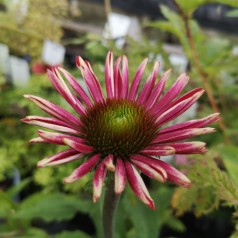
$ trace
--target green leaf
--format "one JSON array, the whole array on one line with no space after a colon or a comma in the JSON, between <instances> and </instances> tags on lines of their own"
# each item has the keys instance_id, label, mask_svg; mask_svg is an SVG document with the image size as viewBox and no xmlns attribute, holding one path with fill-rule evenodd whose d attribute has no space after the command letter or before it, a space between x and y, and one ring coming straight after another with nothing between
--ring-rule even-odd
<instances>
[{"instance_id":1,"label":"green leaf","mask_svg":"<svg viewBox=\"0 0 238 238\"><path fill-rule=\"evenodd\" d=\"M229 145L227 145L225 146L222 145L218 147L217 148L220 153L226 168L229 174L237 185L238 185L238 150L237 146Z\"/></svg>"},{"instance_id":2,"label":"green leaf","mask_svg":"<svg viewBox=\"0 0 238 238\"><path fill-rule=\"evenodd\" d=\"M60 193L50 194L44 194L38 193L40 194L35 194L24 200L21 205L19 210L16 212L15 217L21 219L26 220L30 220L34 218L40 218L48 222L56 220L59 221L63 220L67 220L73 218L76 213L82 209L85 209L85 203L78 198L74 196L65 195Z\"/></svg>"},{"instance_id":3,"label":"green leaf","mask_svg":"<svg viewBox=\"0 0 238 238\"><path fill-rule=\"evenodd\" d=\"M238 17L238 9L233 10L229 11L226 15L228 17Z\"/></svg>"}]
</instances>

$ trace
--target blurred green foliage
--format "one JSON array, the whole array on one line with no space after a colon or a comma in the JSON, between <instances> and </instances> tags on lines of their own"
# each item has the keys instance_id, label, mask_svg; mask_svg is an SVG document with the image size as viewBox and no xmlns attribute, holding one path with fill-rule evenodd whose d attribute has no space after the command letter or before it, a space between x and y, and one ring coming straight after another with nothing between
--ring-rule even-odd
<instances>
[{"instance_id":1,"label":"blurred green foliage","mask_svg":"<svg viewBox=\"0 0 238 238\"><path fill-rule=\"evenodd\" d=\"M53 0L49 1L45 0L29 0L27 1L19 1L15 3L12 1L5 1L6 11L0 11L0 42L5 44L9 46L11 53L20 56L29 55L33 60L40 59L42 51L43 43L45 39L49 39L54 41L59 42L61 38L63 33L60 25L59 20L67 15L68 3L66 0Z\"/></svg>"},{"instance_id":2,"label":"blurred green foliage","mask_svg":"<svg viewBox=\"0 0 238 238\"><path fill-rule=\"evenodd\" d=\"M212 95L221 113L225 126L225 132L217 123L217 132L197 139L207 142L210 152L202 156L190 156L186 165L182 167L194 184L192 189L176 188L165 184L161 185L153 181L149 184L150 192L157 206L157 211L151 211L140 202L129 189L122 195L117 212L116 223L116 238L124 237L133 238L157 238L162 227L166 226L182 233L186 228L178 217L189 211L198 216L205 215L222 206L232 206L235 230L232 237L237 237L238 231L238 206L238 141L237 136L238 118L238 73L237 69L238 57L232 53L233 45L227 38L218 37L212 38L206 35L192 16L193 12L199 7L205 4L219 2L238 7L237 1L217 0L197 0L191 1L177 0L179 11L174 11L164 6L160 7L166 19L146 25L169 33L177 39L190 63L190 87L209 86ZM40 76L32 75L28 88L15 88L3 84L1 78L0 120L0 179L1 183L0 188L0 237L37 238L90 237L84 232L79 230L73 231L65 231L55 234L48 234L44 229L43 223L72 220L78 212L89 215L95 225L96 231L95 237L103 237L101 213L103 200L103 196L97 204L92 204L92 173L72 184L64 185L61 181L80 164L80 160L61 166L36 169L37 161L60 151L62 147L42 144L32 145L26 142L37 136L36 127L24 124L19 120L27 115L46 115L32 104L23 98L23 94L31 94L46 98L70 111L71 109L63 99L55 92L46 76ZM103 84L105 55L109 49L113 50L115 57L124 54L128 56L131 79L139 64L145 57L149 57L149 64L146 70L144 80L149 75L158 54L162 55L165 69L171 67L168 55L165 51L160 40L152 43L146 38L141 42L136 42L131 39L127 39L126 47L118 49L113 41L103 42L100 37L89 34L66 43L83 45L87 56L99 79ZM46 37L57 37L53 39L58 41L62 33L59 28L46 28L37 14L39 1L31 1L36 4L20 24L24 30L19 32L18 23L10 19L9 13L1 13L0 18L0 30L4 26L4 34L0 36L0 41L9 45L12 51L21 54L29 53L34 57L39 57L41 42ZM39 16L47 10L50 16L65 16L65 5L58 6L40 4ZM201 118L212 112L212 108L207 97L203 96L200 101L197 118ZM17 47L20 43L11 39L15 37L26 35L21 44L26 48ZM21 177L20 182L13 185L17 170ZM74 69L73 74L80 79L80 73ZM175 79L179 73L175 71L171 77ZM194 50L196 54L197 59L194 59ZM194 45L191 48L191 38ZM206 77L206 85L203 84ZM171 79L170 84L175 80Z\"/></svg>"}]
</instances>

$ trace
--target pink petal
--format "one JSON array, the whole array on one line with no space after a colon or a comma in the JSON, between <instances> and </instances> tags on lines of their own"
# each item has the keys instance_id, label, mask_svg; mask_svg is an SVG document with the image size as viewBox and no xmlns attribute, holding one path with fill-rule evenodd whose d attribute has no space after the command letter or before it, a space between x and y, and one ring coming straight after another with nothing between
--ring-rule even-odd
<instances>
[{"instance_id":1,"label":"pink petal","mask_svg":"<svg viewBox=\"0 0 238 238\"><path fill-rule=\"evenodd\" d=\"M79 115L84 115L86 110L84 106L82 104L71 92L61 76L58 70L55 68L52 73L49 69L47 72L49 78L56 89L60 94L61 96L65 98L65 99Z\"/></svg>"},{"instance_id":2,"label":"pink petal","mask_svg":"<svg viewBox=\"0 0 238 238\"><path fill-rule=\"evenodd\" d=\"M38 162L37 166L39 167L43 167L57 165L67 163L81 158L85 155L83 153L79 153L79 152L72 149L68 149L68 150L63 151L56 154L50 157L45 158Z\"/></svg>"},{"instance_id":3,"label":"pink petal","mask_svg":"<svg viewBox=\"0 0 238 238\"><path fill-rule=\"evenodd\" d=\"M103 184L105 179L107 170L106 169L104 163L105 162L101 162L98 166L96 170L95 171L93 181L93 201L95 202L99 201L98 200L101 196Z\"/></svg>"},{"instance_id":4,"label":"pink petal","mask_svg":"<svg viewBox=\"0 0 238 238\"><path fill-rule=\"evenodd\" d=\"M88 153L93 152L94 148L88 145L87 145L83 142L78 141L74 139L72 139L64 138L63 141L65 144L78 151L84 153Z\"/></svg>"},{"instance_id":5,"label":"pink petal","mask_svg":"<svg viewBox=\"0 0 238 238\"><path fill-rule=\"evenodd\" d=\"M173 147L169 146L163 146L160 145L156 146L149 146L142 150L140 153L150 156L164 156L171 155L175 153L175 149Z\"/></svg>"},{"instance_id":6,"label":"pink petal","mask_svg":"<svg viewBox=\"0 0 238 238\"><path fill-rule=\"evenodd\" d=\"M79 132L79 131L72 129L70 125L60 120L55 119L51 118L36 116L29 116L21 120L22 121L26 123L38 126L44 127L50 129L67 133L72 134L78 134Z\"/></svg>"},{"instance_id":7,"label":"pink petal","mask_svg":"<svg viewBox=\"0 0 238 238\"><path fill-rule=\"evenodd\" d=\"M112 154L109 154L104 160L104 164L106 168L110 171L114 172L115 170L115 166L113 162L114 158Z\"/></svg>"},{"instance_id":8,"label":"pink petal","mask_svg":"<svg viewBox=\"0 0 238 238\"><path fill-rule=\"evenodd\" d=\"M205 145L206 147L206 143L202 142L195 141L191 142L186 142L172 143L168 145L174 148L176 152L174 153L179 154L192 154L203 153L207 151Z\"/></svg>"},{"instance_id":9,"label":"pink petal","mask_svg":"<svg viewBox=\"0 0 238 238\"><path fill-rule=\"evenodd\" d=\"M213 128L208 127L206 128L195 128L189 129L179 130L168 132L162 134L158 133L160 134L152 141L152 144L158 143L159 144L163 143L174 142L187 139L192 137L200 135L214 132L216 130Z\"/></svg>"},{"instance_id":10,"label":"pink petal","mask_svg":"<svg viewBox=\"0 0 238 238\"><path fill-rule=\"evenodd\" d=\"M122 92L122 78L120 72L121 57L119 57L116 61L114 67L114 89L115 97L118 98L121 96Z\"/></svg>"},{"instance_id":11,"label":"pink petal","mask_svg":"<svg viewBox=\"0 0 238 238\"><path fill-rule=\"evenodd\" d=\"M149 164L152 167L156 169L163 169L167 174L167 180L176 184L179 185L186 187L191 187L191 182L186 176L176 169L169 164L161 160L149 157L139 155L130 156L132 157L132 159L145 163Z\"/></svg>"},{"instance_id":12,"label":"pink petal","mask_svg":"<svg viewBox=\"0 0 238 238\"><path fill-rule=\"evenodd\" d=\"M126 184L126 172L124 164L122 160L123 159L117 158L116 161L115 179L115 192L116 194L120 194L124 191Z\"/></svg>"},{"instance_id":13,"label":"pink petal","mask_svg":"<svg viewBox=\"0 0 238 238\"><path fill-rule=\"evenodd\" d=\"M180 75L180 76L167 92L164 95L153 107L152 110L156 112L157 113L161 112L159 111L161 110L178 96L178 95L183 89L187 83L189 79L187 75L184 73Z\"/></svg>"},{"instance_id":14,"label":"pink petal","mask_svg":"<svg viewBox=\"0 0 238 238\"><path fill-rule=\"evenodd\" d=\"M104 100L104 99L101 86L96 76L93 72L89 64L90 63L86 63L80 56L76 58L76 62L77 66L81 71L81 73L87 85L89 91L92 97L95 102L103 102Z\"/></svg>"},{"instance_id":15,"label":"pink petal","mask_svg":"<svg viewBox=\"0 0 238 238\"><path fill-rule=\"evenodd\" d=\"M145 103L147 108L151 108L160 97L164 89L166 83L169 78L171 71L172 70L169 70L165 72L159 81L154 88L150 96L146 102Z\"/></svg>"},{"instance_id":16,"label":"pink petal","mask_svg":"<svg viewBox=\"0 0 238 238\"><path fill-rule=\"evenodd\" d=\"M151 208L151 209L155 210L155 206L154 202L150 196L148 191L139 173L138 172L130 162L126 161L125 160L125 165L127 177L129 183L133 191L139 199Z\"/></svg>"},{"instance_id":17,"label":"pink petal","mask_svg":"<svg viewBox=\"0 0 238 238\"><path fill-rule=\"evenodd\" d=\"M174 131L179 130L187 129L198 128L206 126L215 122L219 120L220 119L219 114L220 113L215 113L213 114L212 114L207 117L200 119L192 120L185 122L177 124L174 125L163 129L160 132L160 134Z\"/></svg>"},{"instance_id":18,"label":"pink petal","mask_svg":"<svg viewBox=\"0 0 238 238\"><path fill-rule=\"evenodd\" d=\"M138 88L140 84L142 77L143 74L148 61L148 59L144 59L142 63L140 65L137 71L130 87L130 89L128 97L129 100L134 100L136 95L138 91Z\"/></svg>"},{"instance_id":19,"label":"pink petal","mask_svg":"<svg viewBox=\"0 0 238 238\"><path fill-rule=\"evenodd\" d=\"M128 61L126 56L123 56L122 61L123 65L122 63L122 79L121 83L122 83L121 95L119 95L120 98L125 99L126 99L128 94L129 78Z\"/></svg>"},{"instance_id":20,"label":"pink petal","mask_svg":"<svg viewBox=\"0 0 238 238\"><path fill-rule=\"evenodd\" d=\"M65 184L66 183L70 183L75 181L79 179L89 172L93 169L100 159L100 155L98 154L95 155L88 159L81 165L75 170L71 173L71 175L64 179Z\"/></svg>"},{"instance_id":21,"label":"pink petal","mask_svg":"<svg viewBox=\"0 0 238 238\"><path fill-rule=\"evenodd\" d=\"M105 69L105 77L106 87L108 98L113 98L115 94L114 91L114 83L113 66L113 56L112 52L109 51L106 58Z\"/></svg>"},{"instance_id":22,"label":"pink petal","mask_svg":"<svg viewBox=\"0 0 238 238\"><path fill-rule=\"evenodd\" d=\"M157 167L156 169L152 167L148 164L137 160L131 159L131 160L136 167L140 169L140 171L149 177L156 180L160 182L165 182L167 178L167 174L165 170L163 168L159 168Z\"/></svg>"},{"instance_id":23,"label":"pink petal","mask_svg":"<svg viewBox=\"0 0 238 238\"><path fill-rule=\"evenodd\" d=\"M58 68L63 74L71 86L78 95L85 103L88 107L92 106L92 104L89 98L88 97L88 96L80 85L72 75L67 72L67 71L62 68Z\"/></svg>"},{"instance_id":24,"label":"pink petal","mask_svg":"<svg viewBox=\"0 0 238 238\"><path fill-rule=\"evenodd\" d=\"M195 103L204 92L204 90L198 92L191 97L185 100L180 102L176 105L173 106L173 107L166 111L160 116L156 119L156 124L159 126L161 126L172 120L177 117L183 113Z\"/></svg>"},{"instance_id":25,"label":"pink petal","mask_svg":"<svg viewBox=\"0 0 238 238\"><path fill-rule=\"evenodd\" d=\"M65 145L64 141L62 140L66 138L69 139L82 143L85 143L85 140L81 138L68 135L59 133L51 132L40 130L38 130L38 134L45 142L57 144L61 145Z\"/></svg>"},{"instance_id":26,"label":"pink petal","mask_svg":"<svg viewBox=\"0 0 238 238\"><path fill-rule=\"evenodd\" d=\"M42 98L36 96L30 95L24 95L24 97L30 100L36 104L37 106L50 115L56 118L72 125L77 128L78 127L82 124L81 123L80 119L79 119L67 111L60 107Z\"/></svg>"},{"instance_id":27,"label":"pink petal","mask_svg":"<svg viewBox=\"0 0 238 238\"><path fill-rule=\"evenodd\" d=\"M34 138L29 141L29 143L45 143L46 141L40 137L36 137L38 138Z\"/></svg>"},{"instance_id":28,"label":"pink petal","mask_svg":"<svg viewBox=\"0 0 238 238\"><path fill-rule=\"evenodd\" d=\"M141 91L138 97L137 102L141 104L145 104L148 99L150 96L154 86L156 79L156 78L158 74L159 66L159 62L157 62L154 64L154 68L152 73L149 77Z\"/></svg>"}]
</instances>

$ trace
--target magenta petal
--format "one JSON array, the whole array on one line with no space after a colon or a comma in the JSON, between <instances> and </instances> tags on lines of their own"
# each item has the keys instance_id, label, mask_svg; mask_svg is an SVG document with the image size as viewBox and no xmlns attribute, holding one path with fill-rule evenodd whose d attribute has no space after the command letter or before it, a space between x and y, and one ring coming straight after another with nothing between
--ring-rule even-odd
<instances>
[{"instance_id":1,"label":"magenta petal","mask_svg":"<svg viewBox=\"0 0 238 238\"><path fill-rule=\"evenodd\" d=\"M80 152L84 153L88 153L93 152L94 148L88 145L87 145L83 142L77 141L79 140L72 139L65 137L63 140L64 143L74 149Z\"/></svg>"},{"instance_id":2,"label":"magenta petal","mask_svg":"<svg viewBox=\"0 0 238 238\"><path fill-rule=\"evenodd\" d=\"M115 192L116 194L120 194L124 191L126 184L126 172L124 164L122 160L123 159L117 158L116 162L115 179Z\"/></svg>"},{"instance_id":3,"label":"magenta petal","mask_svg":"<svg viewBox=\"0 0 238 238\"><path fill-rule=\"evenodd\" d=\"M156 146L149 146L142 150L140 153L150 156L166 156L171 155L175 153L175 149L173 147L169 146L163 146L160 145Z\"/></svg>"},{"instance_id":4,"label":"magenta petal","mask_svg":"<svg viewBox=\"0 0 238 238\"><path fill-rule=\"evenodd\" d=\"M79 132L79 131L72 129L70 125L60 120L55 119L51 118L36 116L29 116L21 120L22 121L26 123L34 125L39 126L53 130L59 131L71 134L78 134Z\"/></svg>"},{"instance_id":5,"label":"magenta petal","mask_svg":"<svg viewBox=\"0 0 238 238\"><path fill-rule=\"evenodd\" d=\"M121 57L119 57L116 61L114 67L114 94L116 98L120 98L120 96L122 93L122 79L120 71Z\"/></svg>"},{"instance_id":6,"label":"magenta petal","mask_svg":"<svg viewBox=\"0 0 238 238\"><path fill-rule=\"evenodd\" d=\"M67 111L60 107L42 98L36 96L30 95L23 95L27 98L33 102L41 109L50 115L54 117L67 123L69 123L75 127L79 127L81 124L81 123L80 119L79 119Z\"/></svg>"},{"instance_id":7,"label":"magenta petal","mask_svg":"<svg viewBox=\"0 0 238 238\"><path fill-rule=\"evenodd\" d=\"M51 132L40 130L38 130L38 134L45 142L57 144L61 145L65 145L64 141L62 140L66 138L69 139L82 143L86 142L85 141L85 140L78 137L76 137L64 134L59 133Z\"/></svg>"},{"instance_id":8,"label":"magenta petal","mask_svg":"<svg viewBox=\"0 0 238 238\"><path fill-rule=\"evenodd\" d=\"M129 184L133 191L140 200L152 209L154 210L155 209L155 205L154 202L150 196L148 191L139 173L138 172L130 162L126 161L125 160L125 165L127 177Z\"/></svg>"},{"instance_id":9,"label":"magenta petal","mask_svg":"<svg viewBox=\"0 0 238 238\"><path fill-rule=\"evenodd\" d=\"M152 110L157 112L158 113L172 101L174 100L183 89L187 83L189 79L188 76L184 73L180 75L180 76L176 81L164 95L153 107Z\"/></svg>"},{"instance_id":10,"label":"magenta petal","mask_svg":"<svg viewBox=\"0 0 238 238\"><path fill-rule=\"evenodd\" d=\"M63 74L71 86L78 95L85 103L88 107L92 106L92 104L86 93L80 85L72 75L67 72L67 71L62 68L58 68Z\"/></svg>"},{"instance_id":11,"label":"magenta petal","mask_svg":"<svg viewBox=\"0 0 238 238\"><path fill-rule=\"evenodd\" d=\"M152 73L147 80L140 93L138 97L137 102L141 104L145 104L151 94L152 91L156 80L156 78L158 74L159 66L159 62L157 62L154 64L154 68Z\"/></svg>"},{"instance_id":12,"label":"magenta petal","mask_svg":"<svg viewBox=\"0 0 238 238\"><path fill-rule=\"evenodd\" d=\"M123 65L122 63L122 84L121 95L119 95L120 98L125 99L127 98L128 94L129 78L128 61L126 57L127 56L123 56L122 61Z\"/></svg>"},{"instance_id":13,"label":"magenta petal","mask_svg":"<svg viewBox=\"0 0 238 238\"><path fill-rule=\"evenodd\" d=\"M161 134L159 132L159 134L152 142L152 144L159 144L163 143L174 142L187 139L192 137L200 135L214 132L216 130L213 128L208 127L206 128L201 128L178 130Z\"/></svg>"},{"instance_id":14,"label":"magenta petal","mask_svg":"<svg viewBox=\"0 0 238 238\"><path fill-rule=\"evenodd\" d=\"M58 70L55 68L52 73L49 69L47 72L49 78L54 86L61 96L65 98L65 99L76 112L80 115L84 115L86 110L84 106L82 104L71 92L61 76Z\"/></svg>"},{"instance_id":15,"label":"magenta petal","mask_svg":"<svg viewBox=\"0 0 238 238\"><path fill-rule=\"evenodd\" d=\"M109 154L104 160L104 164L106 168L110 171L114 172L115 170L115 166L113 162L114 162L114 158L112 154Z\"/></svg>"},{"instance_id":16,"label":"magenta petal","mask_svg":"<svg viewBox=\"0 0 238 238\"><path fill-rule=\"evenodd\" d=\"M156 102L160 97L164 89L166 83L169 78L171 71L172 70L169 70L165 72L159 81L154 88L150 96L146 102L145 103L146 107L149 108L153 107Z\"/></svg>"},{"instance_id":17,"label":"magenta petal","mask_svg":"<svg viewBox=\"0 0 238 238\"><path fill-rule=\"evenodd\" d=\"M207 117L200 119L192 120L185 122L177 124L174 125L163 129L160 132L160 134L168 132L172 132L173 131L186 129L199 128L206 126L215 122L219 120L220 119L219 114L220 113L216 113L212 114Z\"/></svg>"},{"instance_id":18,"label":"magenta petal","mask_svg":"<svg viewBox=\"0 0 238 238\"><path fill-rule=\"evenodd\" d=\"M129 100L134 100L136 95L138 91L138 90L142 77L143 74L148 61L148 59L144 59L142 63L140 65L137 71L130 87L130 89L128 97Z\"/></svg>"},{"instance_id":19,"label":"magenta petal","mask_svg":"<svg viewBox=\"0 0 238 238\"><path fill-rule=\"evenodd\" d=\"M206 147L206 143L197 141L192 141L194 142L184 142L172 143L168 145L174 148L176 152L174 153L179 154L198 154L207 152Z\"/></svg>"},{"instance_id":20,"label":"magenta petal","mask_svg":"<svg viewBox=\"0 0 238 238\"><path fill-rule=\"evenodd\" d=\"M198 92L189 98L183 101L182 101L175 105L173 107L166 111L160 116L156 119L156 122L158 126L161 126L165 124L170 121L171 121L175 118L179 116L194 104L198 99L204 92L204 90L200 90L202 91Z\"/></svg>"},{"instance_id":21,"label":"magenta petal","mask_svg":"<svg viewBox=\"0 0 238 238\"><path fill-rule=\"evenodd\" d=\"M92 170L96 164L97 164L100 159L100 155L98 154L95 155L88 159L81 165L75 170L73 171L71 175L64 179L65 184L66 183L70 183L75 181L79 179Z\"/></svg>"},{"instance_id":22,"label":"magenta petal","mask_svg":"<svg viewBox=\"0 0 238 238\"><path fill-rule=\"evenodd\" d=\"M167 180L176 184L186 187L191 187L191 183L189 179L186 176L176 169L169 164L161 160L149 157L138 155L133 155L135 156L130 156L135 160L137 160L148 164L152 167L156 169L163 169L166 173L168 177L167 176Z\"/></svg>"},{"instance_id":23,"label":"magenta petal","mask_svg":"<svg viewBox=\"0 0 238 238\"><path fill-rule=\"evenodd\" d=\"M57 165L67 163L81 158L85 155L83 153L79 153L79 152L72 149L68 149L68 150L63 151L56 154L50 157L45 158L38 162L37 166L39 167L43 167Z\"/></svg>"},{"instance_id":24,"label":"magenta petal","mask_svg":"<svg viewBox=\"0 0 238 238\"><path fill-rule=\"evenodd\" d=\"M115 94L114 91L114 80L113 63L113 56L112 52L109 51L106 58L105 69L105 77L106 87L108 98L113 98Z\"/></svg>"},{"instance_id":25,"label":"magenta petal","mask_svg":"<svg viewBox=\"0 0 238 238\"><path fill-rule=\"evenodd\" d=\"M96 202L97 202L100 197L101 197L102 189L106 174L107 171L105 167L104 162L101 162L98 166L96 170L95 171L93 181L93 201Z\"/></svg>"},{"instance_id":26,"label":"magenta petal","mask_svg":"<svg viewBox=\"0 0 238 238\"><path fill-rule=\"evenodd\" d=\"M96 76L93 72L88 62L87 64L81 57L77 57L76 60L77 67L81 70L82 76L83 76L86 83L89 91L92 97L95 102L103 102L104 100L104 99L101 86Z\"/></svg>"},{"instance_id":27,"label":"magenta petal","mask_svg":"<svg viewBox=\"0 0 238 238\"><path fill-rule=\"evenodd\" d=\"M136 167L140 169L140 171L149 177L156 180L160 182L165 182L167 178L167 174L165 170L163 168L159 168L157 167L156 169L152 167L148 164L137 160L131 159L133 163Z\"/></svg>"}]
</instances>

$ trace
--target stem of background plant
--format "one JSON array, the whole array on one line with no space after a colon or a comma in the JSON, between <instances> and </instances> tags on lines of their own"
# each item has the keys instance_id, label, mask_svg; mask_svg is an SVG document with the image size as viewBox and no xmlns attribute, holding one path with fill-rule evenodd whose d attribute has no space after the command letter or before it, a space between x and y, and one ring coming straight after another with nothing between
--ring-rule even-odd
<instances>
[{"instance_id":1,"label":"stem of background plant","mask_svg":"<svg viewBox=\"0 0 238 238\"><path fill-rule=\"evenodd\" d=\"M173 2L177 9L184 22L186 35L188 39L189 44L193 58L194 62L194 65L197 71L202 79L204 87L207 93L209 101L214 112L219 112L219 109L217 104L213 96L212 90L208 81L207 77L206 72L205 73L200 65L200 61L199 56L197 50L195 46L194 40L192 36L190 27L189 26L189 16L187 16L176 1L177 0L173 0ZM222 119L218 121L220 129L222 130L224 137L226 142L229 143L229 139L226 137L225 132L225 125L223 119L221 118Z\"/></svg>"},{"instance_id":2,"label":"stem of background plant","mask_svg":"<svg viewBox=\"0 0 238 238\"><path fill-rule=\"evenodd\" d=\"M105 195L103 209L103 218L104 238L113 238L114 236L114 221L115 213L120 196L120 195L115 194L114 187L114 180L115 179L111 178L110 179L107 190Z\"/></svg>"}]
</instances>

